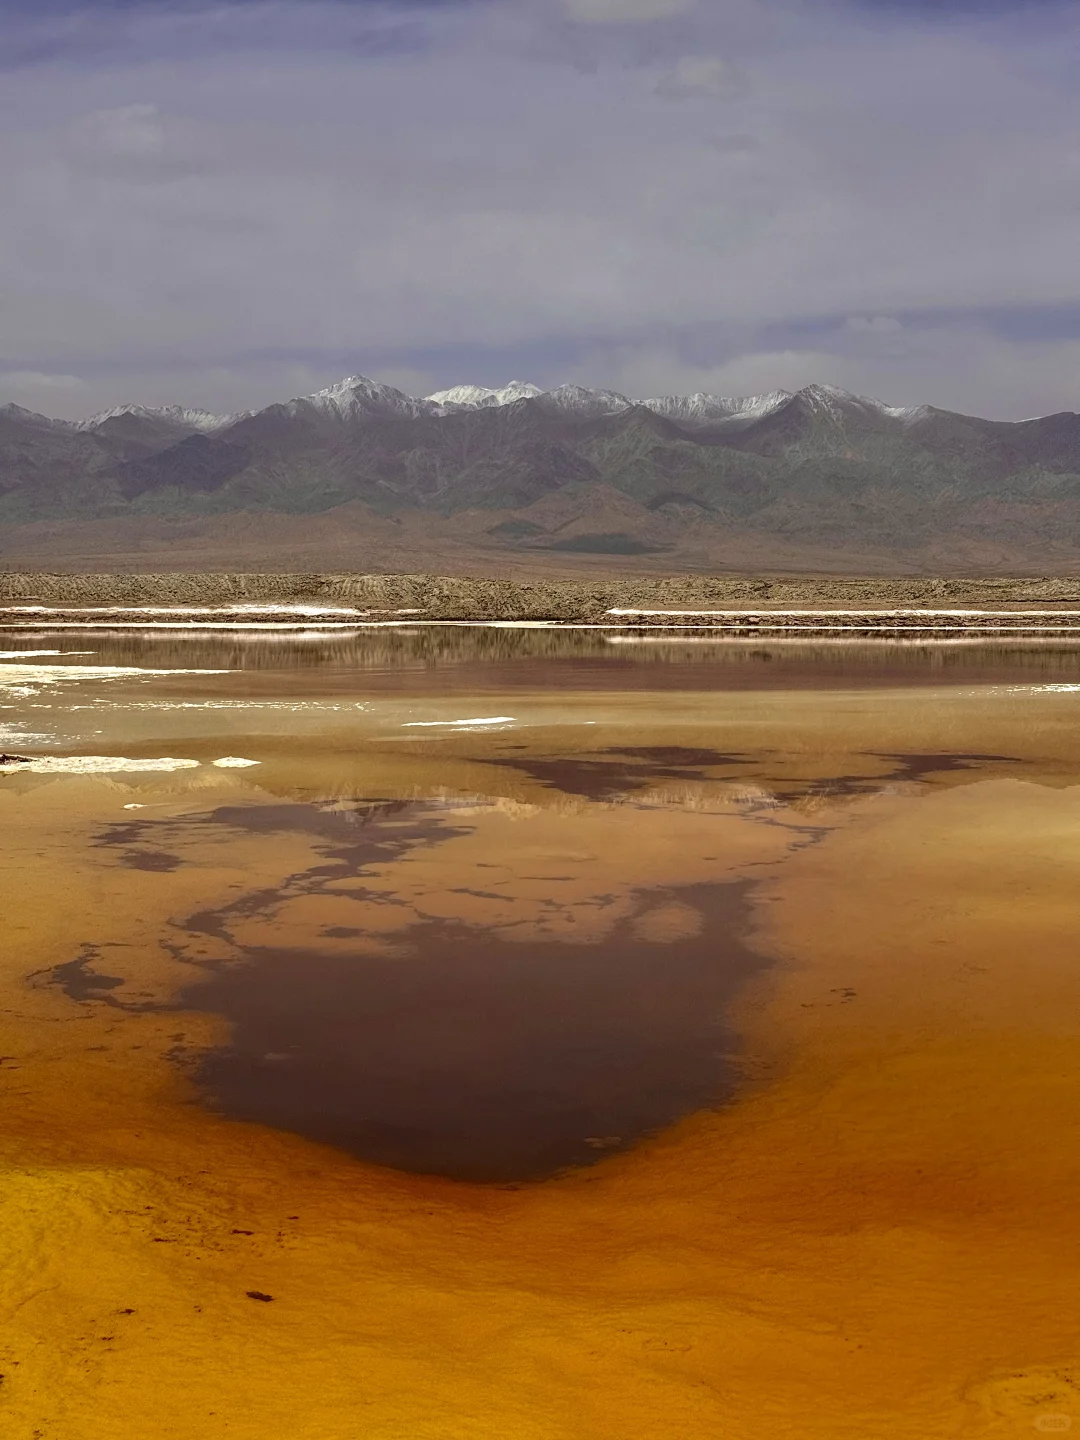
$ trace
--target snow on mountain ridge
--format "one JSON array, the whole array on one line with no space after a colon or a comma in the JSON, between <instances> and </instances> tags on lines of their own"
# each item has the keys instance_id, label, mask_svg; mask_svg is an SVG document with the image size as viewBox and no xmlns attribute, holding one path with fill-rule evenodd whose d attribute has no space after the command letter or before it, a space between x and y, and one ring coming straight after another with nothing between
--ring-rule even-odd
<instances>
[{"instance_id":1,"label":"snow on mountain ridge","mask_svg":"<svg viewBox=\"0 0 1080 1440\"><path fill-rule=\"evenodd\" d=\"M563 384L541 394L537 399L549 407L581 417L589 417L619 413L632 407L634 402L617 392L601 389L593 389L571 384Z\"/></svg>"},{"instance_id":2,"label":"snow on mountain ridge","mask_svg":"<svg viewBox=\"0 0 1080 1440\"><path fill-rule=\"evenodd\" d=\"M510 404L522 399L536 398L544 393L539 387L531 383L514 380L500 389L464 384L425 396L428 401L442 408L491 408Z\"/></svg>"},{"instance_id":3,"label":"snow on mountain ridge","mask_svg":"<svg viewBox=\"0 0 1080 1440\"><path fill-rule=\"evenodd\" d=\"M864 396L828 384L811 384L799 391L798 395L815 409L836 418L842 418L845 412L853 409L872 412L908 423L924 418L928 411L928 406L906 407L892 407L873 397Z\"/></svg>"},{"instance_id":4,"label":"snow on mountain ridge","mask_svg":"<svg viewBox=\"0 0 1080 1440\"><path fill-rule=\"evenodd\" d=\"M929 406L897 407L829 385L812 383L796 393L778 390L755 396L729 397L699 392L689 395L671 395L635 401L616 391L565 384L546 390L533 383L514 380L499 388L462 384L418 398L394 387L354 374L316 392L264 409L282 409L296 417L312 409L347 423L374 419L439 418L474 409L500 408L528 399L548 411L581 419L620 414L638 405L675 423L695 427L741 425L769 416L796 401L818 414L840 422L854 411L885 416L908 426L927 417ZM110 420L128 416L164 422L206 434L218 432L242 419L252 418L263 410L220 415L181 406L118 405L81 421L57 420L9 403L0 407L0 416L37 427L92 432Z\"/></svg>"},{"instance_id":5,"label":"snow on mountain ridge","mask_svg":"<svg viewBox=\"0 0 1080 1440\"><path fill-rule=\"evenodd\" d=\"M287 407L295 413L297 407L307 405L345 420L384 415L415 417L439 412L429 402L409 396L403 391L355 374L313 394L290 401Z\"/></svg>"},{"instance_id":6,"label":"snow on mountain ridge","mask_svg":"<svg viewBox=\"0 0 1080 1440\"><path fill-rule=\"evenodd\" d=\"M770 414L793 397L789 391L777 390L764 395L748 397L724 397L700 392L687 396L670 396L647 399L640 402L643 406L668 419L702 424L733 419L754 419Z\"/></svg>"},{"instance_id":7,"label":"snow on mountain ridge","mask_svg":"<svg viewBox=\"0 0 1080 1440\"><path fill-rule=\"evenodd\" d=\"M111 419L131 416L142 419L161 420L181 426L186 426L200 432L208 433L222 428L240 417L233 415L215 415L200 409L183 407L178 405L151 407L133 404L121 404L76 423L75 428L85 431L92 431Z\"/></svg>"}]
</instances>

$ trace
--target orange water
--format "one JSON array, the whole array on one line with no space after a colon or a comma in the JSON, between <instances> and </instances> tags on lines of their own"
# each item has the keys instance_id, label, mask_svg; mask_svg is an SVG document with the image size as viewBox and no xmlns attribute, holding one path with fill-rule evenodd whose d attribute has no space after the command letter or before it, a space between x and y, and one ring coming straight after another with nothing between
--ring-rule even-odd
<instances>
[{"instance_id":1,"label":"orange water","mask_svg":"<svg viewBox=\"0 0 1080 1440\"><path fill-rule=\"evenodd\" d=\"M30 756L197 760L174 771L10 772L0 777L4 924L0 963L0 1083L4 1100L0 1241L0 1433L15 1440L171 1440L729 1437L1019 1436L1079 1429L1078 1243L1080 752L1071 654L973 652L961 667L908 652L608 662L603 653L518 655L283 651L276 654L64 638L22 644L91 653L0 660L0 749Z\"/></svg>"}]
</instances>

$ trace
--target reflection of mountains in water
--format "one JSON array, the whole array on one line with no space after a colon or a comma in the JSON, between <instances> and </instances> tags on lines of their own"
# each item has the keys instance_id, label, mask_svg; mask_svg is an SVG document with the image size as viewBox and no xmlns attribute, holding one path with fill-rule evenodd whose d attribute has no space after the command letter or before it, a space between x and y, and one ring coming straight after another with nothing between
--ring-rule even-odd
<instances>
[{"instance_id":1,"label":"reflection of mountains in water","mask_svg":"<svg viewBox=\"0 0 1080 1440\"><path fill-rule=\"evenodd\" d=\"M490 692L503 686L624 689L661 685L665 688L790 688L889 684L900 678L906 683L1080 682L1080 640L952 638L931 641L858 638L778 640L642 635L597 631L420 627L312 637L222 634L176 635L99 631L79 643L95 648L90 664L240 670L251 672L324 672L318 679L335 690L352 687L354 671L364 672L364 685L426 690L451 683ZM57 650L71 648L72 636L37 633L32 646L55 642Z\"/></svg>"}]
</instances>

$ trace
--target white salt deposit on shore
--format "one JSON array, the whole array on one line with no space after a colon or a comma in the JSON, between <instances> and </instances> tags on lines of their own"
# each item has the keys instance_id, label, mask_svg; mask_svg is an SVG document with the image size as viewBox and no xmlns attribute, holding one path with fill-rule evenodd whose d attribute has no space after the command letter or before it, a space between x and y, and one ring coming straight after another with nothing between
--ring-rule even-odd
<instances>
[{"instance_id":1,"label":"white salt deposit on shore","mask_svg":"<svg viewBox=\"0 0 1080 1440\"><path fill-rule=\"evenodd\" d=\"M200 761L188 758L166 757L141 759L110 756L36 756L11 756L0 761L0 775L30 773L61 774L101 774L167 772L200 768ZM238 756L224 756L209 763L220 769L243 769L257 766L262 762Z\"/></svg>"},{"instance_id":2,"label":"white salt deposit on shore","mask_svg":"<svg viewBox=\"0 0 1080 1440\"><path fill-rule=\"evenodd\" d=\"M0 690L19 695L34 695L39 687L71 682L141 678L178 675L216 675L232 673L229 669L166 669L113 666L86 666L59 664L28 664L0 663Z\"/></svg>"},{"instance_id":3,"label":"white salt deposit on shore","mask_svg":"<svg viewBox=\"0 0 1080 1440\"><path fill-rule=\"evenodd\" d=\"M500 716L494 717L483 717L438 721L416 722L405 722L402 728L421 728L490 726L514 723L516 717Z\"/></svg>"},{"instance_id":4,"label":"white salt deposit on shore","mask_svg":"<svg viewBox=\"0 0 1080 1440\"><path fill-rule=\"evenodd\" d=\"M50 756L39 756L0 762L0 775L31 773L58 774L99 774L157 772L168 772L198 768L198 760L169 757L138 759L123 757L89 755L68 757Z\"/></svg>"}]
</instances>

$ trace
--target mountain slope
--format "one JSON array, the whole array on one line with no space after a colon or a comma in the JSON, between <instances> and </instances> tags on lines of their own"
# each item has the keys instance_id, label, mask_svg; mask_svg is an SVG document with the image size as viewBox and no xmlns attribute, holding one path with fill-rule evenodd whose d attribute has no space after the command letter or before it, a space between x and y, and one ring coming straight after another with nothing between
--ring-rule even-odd
<instances>
[{"instance_id":1,"label":"mountain slope","mask_svg":"<svg viewBox=\"0 0 1080 1440\"><path fill-rule=\"evenodd\" d=\"M545 392L517 381L499 390L464 385L419 399L356 375L317 393L236 416L124 406L80 423L57 421L12 406L0 407L0 531L32 524L155 518L172 523L225 514L319 515L350 505L352 515L467 520L469 543L498 549L508 557L562 553L694 555L702 565L734 539L882 555L910 565L913 556L986 545L1007 554L1080 556L1080 415L1066 413L1015 423L983 420L930 407L900 408L824 386L741 399L699 395L635 402L623 395L568 385Z\"/></svg>"}]
</instances>

